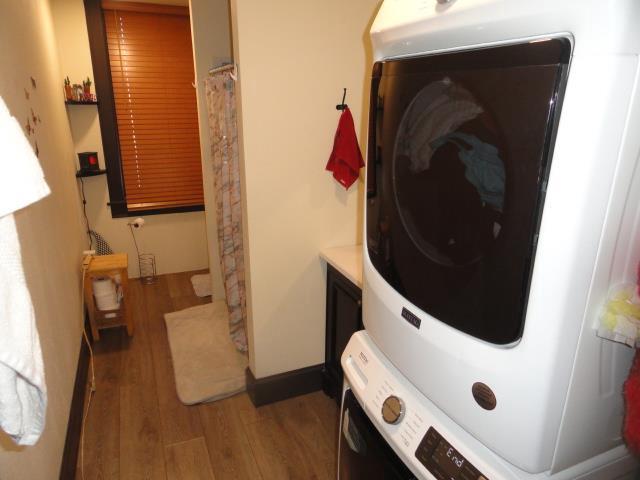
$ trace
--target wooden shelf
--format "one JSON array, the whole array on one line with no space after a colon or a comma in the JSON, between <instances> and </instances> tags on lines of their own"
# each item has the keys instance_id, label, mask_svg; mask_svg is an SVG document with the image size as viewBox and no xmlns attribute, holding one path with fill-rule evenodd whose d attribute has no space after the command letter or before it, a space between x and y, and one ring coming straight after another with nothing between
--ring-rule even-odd
<instances>
[{"instance_id":1,"label":"wooden shelf","mask_svg":"<svg viewBox=\"0 0 640 480\"><path fill-rule=\"evenodd\" d=\"M100 338L99 330L103 328L112 328L118 326L126 326L128 335L132 337L134 329L134 321L128 299L128 254L112 254L110 255L94 256L85 268L84 291L85 303L87 307L93 340L97 342ZM118 309L101 311L97 309L93 289L93 279L109 277L119 285L122 295ZM112 318L109 314L116 314Z\"/></svg>"},{"instance_id":2,"label":"wooden shelf","mask_svg":"<svg viewBox=\"0 0 640 480\"><path fill-rule=\"evenodd\" d=\"M113 310L105 311L95 310L94 314L97 328L100 329L113 328L122 326L126 326L126 318L124 318L124 310L127 306L124 306L124 299L121 299L120 308ZM112 316L107 316L108 315L114 315Z\"/></svg>"},{"instance_id":3,"label":"wooden shelf","mask_svg":"<svg viewBox=\"0 0 640 480\"><path fill-rule=\"evenodd\" d=\"M97 105L100 103L97 101L80 101L69 100L65 101L66 106L67 105Z\"/></svg>"},{"instance_id":4,"label":"wooden shelf","mask_svg":"<svg viewBox=\"0 0 640 480\"><path fill-rule=\"evenodd\" d=\"M105 169L99 169L101 170L91 171L77 171L75 177L76 175L76 178L96 176L106 174L107 170Z\"/></svg>"}]
</instances>

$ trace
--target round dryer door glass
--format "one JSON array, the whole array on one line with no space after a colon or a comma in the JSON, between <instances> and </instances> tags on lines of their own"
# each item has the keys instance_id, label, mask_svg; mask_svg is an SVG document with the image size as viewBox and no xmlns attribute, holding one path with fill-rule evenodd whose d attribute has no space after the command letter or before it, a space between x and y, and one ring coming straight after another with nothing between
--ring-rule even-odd
<instances>
[{"instance_id":1,"label":"round dryer door glass","mask_svg":"<svg viewBox=\"0 0 640 480\"><path fill-rule=\"evenodd\" d=\"M500 232L505 198L505 167L501 155L500 128L488 109L462 84L445 77L431 82L419 91L404 114L398 128L393 158L393 188L398 216L408 236L419 251L434 262L448 267L463 266L478 262L491 247Z\"/></svg>"}]
</instances>

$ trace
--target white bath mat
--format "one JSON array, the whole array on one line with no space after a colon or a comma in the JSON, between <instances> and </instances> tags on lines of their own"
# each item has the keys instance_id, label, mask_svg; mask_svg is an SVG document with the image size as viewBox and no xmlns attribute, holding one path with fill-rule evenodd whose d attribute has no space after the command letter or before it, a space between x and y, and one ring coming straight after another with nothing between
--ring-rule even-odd
<instances>
[{"instance_id":1,"label":"white bath mat","mask_svg":"<svg viewBox=\"0 0 640 480\"><path fill-rule=\"evenodd\" d=\"M191 282L194 289L195 293L198 297L204 297L212 295L211 282L211 278L210 274L198 274L191 277Z\"/></svg>"},{"instance_id":2,"label":"white bath mat","mask_svg":"<svg viewBox=\"0 0 640 480\"><path fill-rule=\"evenodd\" d=\"M225 301L221 300L211 303L193 307L164 315L172 358L178 397L183 403L189 405L221 399L245 390L245 370L248 364L247 356L237 351L229 335L227 307Z\"/></svg>"}]
</instances>

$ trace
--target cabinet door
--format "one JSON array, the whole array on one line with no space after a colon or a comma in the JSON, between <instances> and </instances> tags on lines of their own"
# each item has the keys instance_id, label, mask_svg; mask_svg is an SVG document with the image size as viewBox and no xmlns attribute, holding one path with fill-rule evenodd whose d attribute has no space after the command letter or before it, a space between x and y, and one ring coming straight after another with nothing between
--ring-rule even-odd
<instances>
[{"instance_id":1,"label":"cabinet door","mask_svg":"<svg viewBox=\"0 0 640 480\"><path fill-rule=\"evenodd\" d=\"M329 265L327 269L327 293L326 316L326 342L324 380L324 391L339 401L343 377L340 362L340 358L352 334L363 328L361 308L361 290L336 270Z\"/></svg>"},{"instance_id":2,"label":"cabinet door","mask_svg":"<svg viewBox=\"0 0 640 480\"><path fill-rule=\"evenodd\" d=\"M335 287L335 348L336 362L340 365L341 356L347 344L353 333L362 328L361 309L361 296L355 297L338 283Z\"/></svg>"}]
</instances>

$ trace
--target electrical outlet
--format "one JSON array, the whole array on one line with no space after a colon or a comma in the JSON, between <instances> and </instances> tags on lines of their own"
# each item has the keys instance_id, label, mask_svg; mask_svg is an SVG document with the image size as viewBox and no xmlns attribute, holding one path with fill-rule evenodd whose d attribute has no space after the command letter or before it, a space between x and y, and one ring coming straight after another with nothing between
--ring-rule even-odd
<instances>
[{"instance_id":1,"label":"electrical outlet","mask_svg":"<svg viewBox=\"0 0 640 480\"><path fill-rule=\"evenodd\" d=\"M128 223L128 225L133 227L136 228L140 228L145 224L145 220L142 218L137 218L133 221Z\"/></svg>"}]
</instances>

